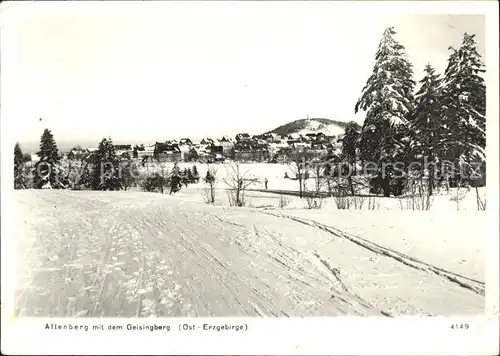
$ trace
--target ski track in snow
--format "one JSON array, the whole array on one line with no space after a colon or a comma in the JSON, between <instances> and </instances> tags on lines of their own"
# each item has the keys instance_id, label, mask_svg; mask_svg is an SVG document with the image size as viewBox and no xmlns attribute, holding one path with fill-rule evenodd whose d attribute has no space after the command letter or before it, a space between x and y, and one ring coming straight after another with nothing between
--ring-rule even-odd
<instances>
[{"instance_id":1,"label":"ski track in snow","mask_svg":"<svg viewBox=\"0 0 500 356\"><path fill-rule=\"evenodd\" d=\"M320 229L328 232L335 236L345 238L352 242L378 254L390 257L410 267L417 269L431 272L448 279L452 282L457 284L464 288L469 289L483 296L485 295L485 283L474 279L451 272L424 262L417 259L375 243L363 238L317 222L312 220L280 214L267 213L274 216L286 218L295 221L311 226L315 226Z\"/></svg>"},{"instance_id":2,"label":"ski track in snow","mask_svg":"<svg viewBox=\"0 0 500 356\"><path fill-rule=\"evenodd\" d=\"M18 226L16 309L18 316L91 316L95 317L202 316L377 316L463 314L481 312L484 304L484 285L430 265L362 239L309 220L245 208L223 209L159 194L116 192L28 191L16 191Z\"/></svg>"}]
</instances>

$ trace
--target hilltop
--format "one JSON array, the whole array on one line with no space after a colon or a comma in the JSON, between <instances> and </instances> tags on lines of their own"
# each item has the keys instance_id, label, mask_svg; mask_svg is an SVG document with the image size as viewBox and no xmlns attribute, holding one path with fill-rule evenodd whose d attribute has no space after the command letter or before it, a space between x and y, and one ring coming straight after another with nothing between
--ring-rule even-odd
<instances>
[{"instance_id":1,"label":"hilltop","mask_svg":"<svg viewBox=\"0 0 500 356\"><path fill-rule=\"evenodd\" d=\"M301 119L285 124L265 133L274 133L282 136L286 136L295 133L304 134L312 132L321 132L327 135L336 135L343 134L346 126L347 122L343 122L335 120L323 118L310 118L306 119Z\"/></svg>"}]
</instances>

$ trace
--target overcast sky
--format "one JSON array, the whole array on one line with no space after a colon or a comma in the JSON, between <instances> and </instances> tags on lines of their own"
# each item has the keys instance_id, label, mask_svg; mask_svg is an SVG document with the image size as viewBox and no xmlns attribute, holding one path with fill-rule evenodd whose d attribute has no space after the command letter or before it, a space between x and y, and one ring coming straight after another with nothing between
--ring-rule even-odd
<instances>
[{"instance_id":1,"label":"overcast sky","mask_svg":"<svg viewBox=\"0 0 500 356\"><path fill-rule=\"evenodd\" d=\"M347 13L334 4L233 2L195 3L100 3L81 4L59 2L50 5L13 6L3 12L1 39L2 120L13 122L15 138L21 142L37 142L44 128L50 128L58 141L88 142L111 136L115 142L151 142L170 138L233 135L239 132L260 133L290 121L308 116L347 120L354 119L354 105L373 67L374 54L385 27L394 26L398 33L397 40L406 47L409 58L415 67L416 81L422 76L424 65L429 62L441 73L445 68L450 46L459 46L464 32L476 33L480 54L485 55L483 16L451 15L382 16L367 12Z\"/></svg>"}]
</instances>

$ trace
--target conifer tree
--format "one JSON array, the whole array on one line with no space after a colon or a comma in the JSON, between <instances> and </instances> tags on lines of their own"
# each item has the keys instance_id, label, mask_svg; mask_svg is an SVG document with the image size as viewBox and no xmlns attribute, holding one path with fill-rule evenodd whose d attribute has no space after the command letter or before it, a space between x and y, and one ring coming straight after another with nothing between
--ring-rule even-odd
<instances>
[{"instance_id":1,"label":"conifer tree","mask_svg":"<svg viewBox=\"0 0 500 356\"><path fill-rule=\"evenodd\" d=\"M413 78L413 67L406 57L405 48L394 39L396 32L391 26L385 30L375 56L375 63L372 74L369 78L355 107L355 113L362 109L366 114L360 140L360 151L362 160L375 163L378 167L376 172L386 196L390 195L390 181L395 178L395 171L393 165L404 152L401 143L407 133L406 127L409 119L409 115L413 110L413 91L415 84Z\"/></svg>"},{"instance_id":2,"label":"conifer tree","mask_svg":"<svg viewBox=\"0 0 500 356\"><path fill-rule=\"evenodd\" d=\"M94 166L92 172L91 185L93 190L119 190L123 188L123 185L121 180L119 171L120 159L116 154L111 138L107 139L104 138L100 143L93 159Z\"/></svg>"},{"instance_id":3,"label":"conifer tree","mask_svg":"<svg viewBox=\"0 0 500 356\"><path fill-rule=\"evenodd\" d=\"M193 170L191 168L187 168L187 178L188 182L192 184L197 182L196 181L195 176L194 177Z\"/></svg>"},{"instance_id":4,"label":"conifer tree","mask_svg":"<svg viewBox=\"0 0 500 356\"><path fill-rule=\"evenodd\" d=\"M411 124L411 129L414 136L411 149L413 157L422 164L422 169L428 171L428 194L432 196L435 176L435 165L439 160L442 155L443 140L445 134L443 130L442 119L440 114L441 110L440 98L442 81L439 75L435 73L434 69L429 63L425 68L425 76L419 81L420 87L415 96L415 110Z\"/></svg>"},{"instance_id":5,"label":"conifer tree","mask_svg":"<svg viewBox=\"0 0 500 356\"><path fill-rule=\"evenodd\" d=\"M194 183L198 183L200 178L200 176L196 165L193 165L192 169L193 181Z\"/></svg>"},{"instance_id":6,"label":"conifer tree","mask_svg":"<svg viewBox=\"0 0 500 356\"><path fill-rule=\"evenodd\" d=\"M465 33L462 44L458 50L450 47L451 53L444 75L444 81L440 103L442 108L443 124L449 133L445 140L446 158L454 163L456 168L485 163L486 129L485 117L486 111L486 87L482 75L486 70L476 47L475 36ZM454 179L456 184L460 177Z\"/></svg>"},{"instance_id":7,"label":"conifer tree","mask_svg":"<svg viewBox=\"0 0 500 356\"><path fill-rule=\"evenodd\" d=\"M181 183L187 187L189 183L191 183L189 179L189 171L191 171L187 168L185 168L182 173L181 176Z\"/></svg>"},{"instance_id":8,"label":"conifer tree","mask_svg":"<svg viewBox=\"0 0 500 356\"><path fill-rule=\"evenodd\" d=\"M34 188L37 189L47 188L56 189L61 189L66 188L67 183L60 164L60 158L57 146L53 136L49 129L45 129L41 137L40 150L37 154L41 159L35 163L33 171L34 177Z\"/></svg>"},{"instance_id":9,"label":"conifer tree","mask_svg":"<svg viewBox=\"0 0 500 356\"><path fill-rule=\"evenodd\" d=\"M180 169L177 164L176 162L173 168L169 181L170 183L170 194L175 193L181 190L182 184L182 179L180 171Z\"/></svg>"},{"instance_id":10,"label":"conifer tree","mask_svg":"<svg viewBox=\"0 0 500 356\"><path fill-rule=\"evenodd\" d=\"M207 172L205 178L204 177L205 182L209 184L214 182L215 181L215 177L211 174L210 170L207 170Z\"/></svg>"},{"instance_id":11,"label":"conifer tree","mask_svg":"<svg viewBox=\"0 0 500 356\"><path fill-rule=\"evenodd\" d=\"M25 166L24 157L21 148L17 142L14 149L14 189L27 189L27 184L26 180L27 180L25 173Z\"/></svg>"},{"instance_id":12,"label":"conifer tree","mask_svg":"<svg viewBox=\"0 0 500 356\"><path fill-rule=\"evenodd\" d=\"M342 140L342 158L347 165L347 167L342 167L347 169L346 173L348 185L350 191L353 196L355 192L352 176L356 174L357 152L358 142L360 137L361 129L360 125L353 121L351 121L346 125L345 130L345 134Z\"/></svg>"},{"instance_id":13,"label":"conifer tree","mask_svg":"<svg viewBox=\"0 0 500 356\"><path fill-rule=\"evenodd\" d=\"M90 165L86 160L82 159L81 166L81 171L80 176L76 185L79 189L87 189L92 188L92 174L90 169Z\"/></svg>"}]
</instances>

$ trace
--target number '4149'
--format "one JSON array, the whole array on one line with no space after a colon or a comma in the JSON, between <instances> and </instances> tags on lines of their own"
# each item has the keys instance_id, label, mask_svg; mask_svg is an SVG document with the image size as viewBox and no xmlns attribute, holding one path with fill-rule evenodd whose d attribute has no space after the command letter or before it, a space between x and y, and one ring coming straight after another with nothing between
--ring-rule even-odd
<instances>
[{"instance_id":1,"label":"number '4149'","mask_svg":"<svg viewBox=\"0 0 500 356\"><path fill-rule=\"evenodd\" d=\"M469 324L452 324L451 327L451 329L464 329L464 330L469 328Z\"/></svg>"}]
</instances>

